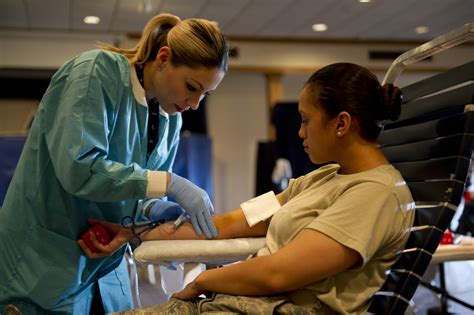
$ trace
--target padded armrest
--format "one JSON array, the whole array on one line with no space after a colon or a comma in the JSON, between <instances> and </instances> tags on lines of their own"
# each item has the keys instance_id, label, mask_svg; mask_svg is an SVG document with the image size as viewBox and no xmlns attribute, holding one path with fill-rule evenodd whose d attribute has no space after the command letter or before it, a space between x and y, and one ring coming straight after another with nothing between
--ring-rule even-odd
<instances>
[{"instance_id":1,"label":"padded armrest","mask_svg":"<svg viewBox=\"0 0 474 315\"><path fill-rule=\"evenodd\" d=\"M177 240L151 241L143 242L134 252L134 257L136 261L140 263L159 264L168 264L171 262L192 262L201 263L209 265L221 265L245 259L254 254L260 249L265 246L265 237L259 238L240 238L221 240Z\"/></svg>"},{"instance_id":2,"label":"padded armrest","mask_svg":"<svg viewBox=\"0 0 474 315\"><path fill-rule=\"evenodd\" d=\"M218 265L225 264L245 259L249 256L254 254L260 249L265 246L265 237L259 238L241 238L222 240L189 240L149 241L145 242L134 251L134 257L136 261L140 263L159 264L168 264L171 262L191 262L202 263L210 265ZM431 260L432 264L444 262L466 260L474 260L474 238L470 237L464 236L459 244L453 245L439 245Z\"/></svg>"},{"instance_id":3,"label":"padded armrest","mask_svg":"<svg viewBox=\"0 0 474 315\"><path fill-rule=\"evenodd\" d=\"M439 245L434 254L431 261L432 264L439 263L454 261L470 260L474 260L474 237L463 236L459 244L453 245Z\"/></svg>"}]
</instances>

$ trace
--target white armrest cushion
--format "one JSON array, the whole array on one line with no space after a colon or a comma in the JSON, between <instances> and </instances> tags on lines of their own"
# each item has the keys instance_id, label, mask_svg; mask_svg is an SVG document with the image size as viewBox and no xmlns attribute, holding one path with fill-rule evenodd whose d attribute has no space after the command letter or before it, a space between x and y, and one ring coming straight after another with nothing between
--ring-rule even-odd
<instances>
[{"instance_id":1,"label":"white armrest cushion","mask_svg":"<svg viewBox=\"0 0 474 315\"><path fill-rule=\"evenodd\" d=\"M466 236L464 236L461 240L459 244L453 245L439 245L432 258L431 264L453 261L474 260L474 238Z\"/></svg>"},{"instance_id":2,"label":"white armrest cushion","mask_svg":"<svg viewBox=\"0 0 474 315\"><path fill-rule=\"evenodd\" d=\"M136 261L140 263L159 264L168 264L171 262L193 262L214 265L219 265L233 262L245 259L254 254L260 249L265 246L265 237L259 238L241 238L221 240L175 240L153 241L143 242L133 253Z\"/></svg>"}]
</instances>

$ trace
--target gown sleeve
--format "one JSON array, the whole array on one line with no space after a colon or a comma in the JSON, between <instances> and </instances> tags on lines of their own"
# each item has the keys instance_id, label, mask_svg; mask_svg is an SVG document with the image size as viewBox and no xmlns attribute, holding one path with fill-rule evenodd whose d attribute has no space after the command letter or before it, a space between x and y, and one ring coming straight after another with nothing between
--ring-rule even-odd
<instances>
[{"instance_id":1,"label":"gown sleeve","mask_svg":"<svg viewBox=\"0 0 474 315\"><path fill-rule=\"evenodd\" d=\"M137 199L145 197L147 182L147 170L134 163L125 164L109 159L109 143L117 113L117 107L133 100L128 100L125 91L125 78L129 75L126 67L120 64L119 60L113 58L106 52L99 53L76 59L65 73L54 77L50 87L51 93L47 92L42 102L46 102L44 107L46 119L45 124L45 138L57 179L68 193L93 201L113 201ZM125 154L131 154L138 148L138 140L134 147L124 149ZM125 117L124 121L131 121L133 111L124 111L131 117ZM125 134L121 136L138 137L138 135Z\"/></svg>"}]
</instances>

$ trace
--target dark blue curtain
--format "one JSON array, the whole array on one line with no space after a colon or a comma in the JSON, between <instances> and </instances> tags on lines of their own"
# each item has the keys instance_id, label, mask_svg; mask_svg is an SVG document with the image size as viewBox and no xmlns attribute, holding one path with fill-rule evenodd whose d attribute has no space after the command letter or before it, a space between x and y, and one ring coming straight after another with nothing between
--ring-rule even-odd
<instances>
[{"instance_id":1,"label":"dark blue curtain","mask_svg":"<svg viewBox=\"0 0 474 315\"><path fill-rule=\"evenodd\" d=\"M0 137L0 206L3 205L3 201L8 187L10 183L19 158L26 139L26 137Z\"/></svg>"},{"instance_id":2,"label":"dark blue curtain","mask_svg":"<svg viewBox=\"0 0 474 315\"><path fill-rule=\"evenodd\" d=\"M207 191L212 201L213 199L212 172L212 150L210 138L202 134L191 134L183 133L181 136L180 142L176 158L173 168L173 172L188 179L200 187Z\"/></svg>"}]
</instances>

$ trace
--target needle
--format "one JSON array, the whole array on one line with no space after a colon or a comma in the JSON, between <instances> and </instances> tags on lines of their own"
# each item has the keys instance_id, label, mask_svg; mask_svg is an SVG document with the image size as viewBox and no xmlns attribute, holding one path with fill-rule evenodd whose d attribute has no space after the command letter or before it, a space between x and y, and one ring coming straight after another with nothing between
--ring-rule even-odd
<instances>
[{"instance_id":1,"label":"needle","mask_svg":"<svg viewBox=\"0 0 474 315\"><path fill-rule=\"evenodd\" d=\"M186 214L184 213L182 214L174 221L173 228L176 229L183 223L186 218Z\"/></svg>"}]
</instances>

